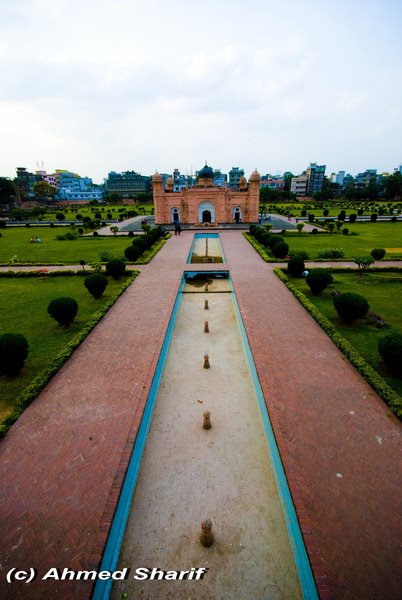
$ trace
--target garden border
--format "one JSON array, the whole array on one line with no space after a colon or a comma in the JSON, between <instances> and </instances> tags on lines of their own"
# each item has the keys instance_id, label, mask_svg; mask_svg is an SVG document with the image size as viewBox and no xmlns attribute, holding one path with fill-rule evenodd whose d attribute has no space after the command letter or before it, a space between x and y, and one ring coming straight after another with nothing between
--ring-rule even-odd
<instances>
[{"instance_id":1,"label":"garden border","mask_svg":"<svg viewBox=\"0 0 402 600\"><path fill-rule=\"evenodd\" d=\"M308 298L289 281L287 276L282 268L276 268L272 270L278 278L284 283L289 290L310 314L346 357L350 362L384 401L392 412L399 418L402 419L402 399L365 360L353 346L337 331L335 327ZM336 268L330 271L336 273Z\"/></svg>"}]
</instances>

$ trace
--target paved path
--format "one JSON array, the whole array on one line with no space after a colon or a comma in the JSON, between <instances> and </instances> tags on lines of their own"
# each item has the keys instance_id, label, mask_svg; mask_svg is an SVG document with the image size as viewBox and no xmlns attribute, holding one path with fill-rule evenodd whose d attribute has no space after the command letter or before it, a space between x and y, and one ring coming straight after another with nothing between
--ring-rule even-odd
<instances>
[{"instance_id":1,"label":"paved path","mask_svg":"<svg viewBox=\"0 0 402 600\"><path fill-rule=\"evenodd\" d=\"M272 272L272 265L266 265L238 231L220 234L230 270L256 364L316 578L322 598L368 600L397 598L401 591L398 560L400 529L398 495L401 485L397 446L400 426L383 403ZM184 264L193 237L191 232L171 238L33 403L0 443L0 480L3 494L0 525L3 537L0 561L2 568L38 566L41 577L51 566L88 569L98 566L131 449L134 440L183 269L194 268ZM39 576L35 583L6 585L0 592L2 598L81 600L90 596L90 582L42 582Z\"/></svg>"}]
</instances>

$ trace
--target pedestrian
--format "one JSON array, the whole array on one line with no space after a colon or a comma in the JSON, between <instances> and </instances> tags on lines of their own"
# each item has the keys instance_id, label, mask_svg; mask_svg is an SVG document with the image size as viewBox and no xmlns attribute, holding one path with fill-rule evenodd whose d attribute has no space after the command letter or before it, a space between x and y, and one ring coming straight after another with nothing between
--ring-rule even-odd
<instances>
[{"instance_id":1,"label":"pedestrian","mask_svg":"<svg viewBox=\"0 0 402 600\"><path fill-rule=\"evenodd\" d=\"M179 222L177 222L177 231L178 235L180 235L182 230L182 229Z\"/></svg>"},{"instance_id":2,"label":"pedestrian","mask_svg":"<svg viewBox=\"0 0 402 600\"><path fill-rule=\"evenodd\" d=\"M177 235L178 233L178 223L179 222L175 221L174 228L174 235Z\"/></svg>"}]
</instances>

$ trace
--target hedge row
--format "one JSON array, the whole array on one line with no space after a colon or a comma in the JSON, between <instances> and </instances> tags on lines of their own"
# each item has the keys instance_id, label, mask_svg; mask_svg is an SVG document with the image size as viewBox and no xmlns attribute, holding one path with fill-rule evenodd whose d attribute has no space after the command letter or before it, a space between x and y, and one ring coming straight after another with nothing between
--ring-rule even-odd
<instances>
[{"instance_id":1,"label":"hedge row","mask_svg":"<svg viewBox=\"0 0 402 600\"><path fill-rule=\"evenodd\" d=\"M136 270L102 309L98 310L81 330L54 358L47 368L38 375L34 379L19 395L16 400L16 404L13 413L5 418L0 425L0 437L3 437L14 423L31 403L38 395L44 387L69 358L73 352L81 343L122 294L128 288L139 273Z\"/></svg>"},{"instance_id":2,"label":"hedge row","mask_svg":"<svg viewBox=\"0 0 402 600\"><path fill-rule=\"evenodd\" d=\"M157 253L163 246L166 242L173 234L169 233L162 238L155 242L149 250L143 253L143 255L138 258L133 264L148 264Z\"/></svg>"},{"instance_id":3,"label":"hedge row","mask_svg":"<svg viewBox=\"0 0 402 600\"><path fill-rule=\"evenodd\" d=\"M273 271L305 308L332 340L335 344L348 359L357 370L366 380L386 403L394 414L402 419L402 399L384 380L362 357L350 343L337 331L335 327L304 294L297 289L288 279L282 269L277 268Z\"/></svg>"}]
</instances>

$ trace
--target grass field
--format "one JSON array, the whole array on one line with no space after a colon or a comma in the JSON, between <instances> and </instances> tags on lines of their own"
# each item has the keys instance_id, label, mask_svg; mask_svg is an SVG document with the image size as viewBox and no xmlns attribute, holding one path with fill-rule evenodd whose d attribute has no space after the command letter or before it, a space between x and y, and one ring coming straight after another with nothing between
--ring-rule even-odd
<instances>
[{"instance_id":1,"label":"grass field","mask_svg":"<svg viewBox=\"0 0 402 600\"><path fill-rule=\"evenodd\" d=\"M294 217L301 217L301 210L305 209L308 205L307 213L313 213L318 218L322 218L324 208L315 206L313 201L309 203L278 203L274 205L265 204L265 208L268 208L267 212L275 212L275 208L283 209L286 211L290 210ZM345 210L347 216L353 213L357 214L359 208L364 205L364 203L354 206L346 208L347 203L341 203L337 206L333 206L332 202L329 200L325 207L329 210L328 216L336 218L341 211L341 210ZM383 207L387 216L390 207L387 206L388 202L378 202L378 204L374 203L372 208L367 206L364 212L364 216L368 216L375 212L379 212L375 209L376 205L378 208ZM391 204L394 210L393 214L400 214L402 211L400 202L395 202ZM260 203L260 212L264 206Z\"/></svg>"},{"instance_id":2,"label":"grass field","mask_svg":"<svg viewBox=\"0 0 402 600\"><path fill-rule=\"evenodd\" d=\"M124 249L132 243L132 239L127 236L121 236L95 237L91 235L72 240L57 240L56 236L64 233L70 229L42 227L18 228L14 227L1 230L2 236L0 240L0 263L10 264L12 257L17 256L16 263L51 264L63 263L68 264L78 264L80 260L84 260L88 263L100 261L98 251L110 251L115 259L124 257ZM31 237L40 236L42 243L30 243Z\"/></svg>"},{"instance_id":3,"label":"grass field","mask_svg":"<svg viewBox=\"0 0 402 600\"><path fill-rule=\"evenodd\" d=\"M137 205L133 204L127 205L116 205L110 206L106 205L77 207L77 209L73 211L71 209L72 207L60 209L49 210L42 218L42 220L56 220L56 213L63 213L66 220L75 220L77 213L82 215L83 217L88 216L94 219L95 213L101 213L101 221L104 220L109 219L108 214L112 215L111 219L117 219L125 209L126 211L135 210L139 215L148 215L153 214L154 207L152 203Z\"/></svg>"},{"instance_id":4,"label":"grass field","mask_svg":"<svg viewBox=\"0 0 402 600\"><path fill-rule=\"evenodd\" d=\"M96 301L84 287L84 276L54 276L44 280L31 277L4 277L0 278L0 333L22 333L27 338L29 345L28 357L19 376L12 378L0 375L0 421L12 411L14 400L18 395L49 363L83 327L91 316L108 302L123 284L124 278L118 281L108 278L109 282L102 298ZM69 296L75 298L79 306L76 320L67 328L60 327L47 313L47 307L51 299L60 296Z\"/></svg>"},{"instance_id":5,"label":"grass field","mask_svg":"<svg viewBox=\"0 0 402 600\"><path fill-rule=\"evenodd\" d=\"M318 298L312 294L304 279L298 279L288 276L291 282L308 297L331 322L337 329L356 349L367 362L383 377L390 387L402 396L402 380L391 376L382 364L382 360L378 350L378 341L392 331L402 332L402 274L388 273L366 273L361 279L356 273L341 273L333 272L334 281L331 288L341 292L354 292L366 297L373 312L380 314L382 318L390 324L390 329L378 329L374 326L366 324L364 320L359 320L351 324L345 324L339 318L335 310L329 287Z\"/></svg>"},{"instance_id":6,"label":"grass field","mask_svg":"<svg viewBox=\"0 0 402 600\"><path fill-rule=\"evenodd\" d=\"M348 226L350 232L356 232L360 235L354 236L350 235L346 236L341 233L337 233L329 234L325 233L314 235L310 234L286 233L284 237L286 242L289 244L290 251L301 250L307 251L311 259L317 258L319 250L326 248L343 248L346 259L351 259L363 254L369 254L373 248L385 248L387 251L385 259L402 258L402 222L394 223L361 223Z\"/></svg>"}]
</instances>

